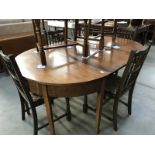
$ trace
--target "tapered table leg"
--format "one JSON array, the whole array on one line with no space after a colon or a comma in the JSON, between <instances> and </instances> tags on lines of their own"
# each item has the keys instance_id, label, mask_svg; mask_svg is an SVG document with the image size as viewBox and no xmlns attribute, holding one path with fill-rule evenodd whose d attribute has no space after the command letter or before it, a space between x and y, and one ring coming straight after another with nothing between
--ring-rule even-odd
<instances>
[{"instance_id":1,"label":"tapered table leg","mask_svg":"<svg viewBox=\"0 0 155 155\"><path fill-rule=\"evenodd\" d=\"M101 117L102 107L104 93L105 81L105 79L103 79L101 87L97 94L97 98L96 109L96 130L97 134L99 134L100 126Z\"/></svg>"},{"instance_id":2,"label":"tapered table leg","mask_svg":"<svg viewBox=\"0 0 155 155\"><path fill-rule=\"evenodd\" d=\"M54 122L53 117L52 106L49 99L47 87L46 85L42 85L42 89L44 100L45 105L46 109L47 117L48 117L49 129L49 130L52 135L52 131L54 135L55 133Z\"/></svg>"}]
</instances>

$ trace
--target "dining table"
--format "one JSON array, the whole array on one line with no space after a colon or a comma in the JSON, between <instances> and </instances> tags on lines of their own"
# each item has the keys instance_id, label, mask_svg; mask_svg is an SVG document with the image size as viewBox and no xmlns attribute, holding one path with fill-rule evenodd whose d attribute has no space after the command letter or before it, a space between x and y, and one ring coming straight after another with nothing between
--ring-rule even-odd
<instances>
[{"instance_id":1,"label":"dining table","mask_svg":"<svg viewBox=\"0 0 155 155\"><path fill-rule=\"evenodd\" d=\"M25 77L29 82L30 90L35 93L43 96L49 125L49 131L55 135L55 130L53 118L53 112L49 105L50 105L49 97L73 97L82 96L96 92L97 93L96 104L96 132L99 133L103 99L104 95L104 90L106 82L106 77L116 71L120 69L126 65L129 55L132 49L143 50L144 46L139 43L132 40L125 39L121 38L116 38L115 44L117 44L117 48L112 48L112 40L110 36L104 36L104 43L105 47L103 50L99 50L99 42L95 41L89 41L89 55L88 59L82 59L82 52L83 48L78 44L72 46L55 48L51 49L47 49L45 52L47 64L45 67L37 67L41 64L39 52L34 48L26 51L20 54L16 58L16 60L23 77Z\"/></svg>"}]
</instances>

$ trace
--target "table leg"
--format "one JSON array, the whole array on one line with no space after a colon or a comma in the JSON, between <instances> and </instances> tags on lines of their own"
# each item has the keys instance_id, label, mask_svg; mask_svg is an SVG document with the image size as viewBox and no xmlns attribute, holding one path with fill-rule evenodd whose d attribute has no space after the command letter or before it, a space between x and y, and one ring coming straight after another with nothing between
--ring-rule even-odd
<instances>
[{"instance_id":1,"label":"table leg","mask_svg":"<svg viewBox=\"0 0 155 155\"><path fill-rule=\"evenodd\" d=\"M103 99L104 93L105 83L105 79L103 79L101 86L100 91L98 91L97 96L96 111L96 129L97 135L99 133L100 123L101 118L102 106Z\"/></svg>"},{"instance_id":2,"label":"table leg","mask_svg":"<svg viewBox=\"0 0 155 155\"><path fill-rule=\"evenodd\" d=\"M42 85L42 89L44 100L45 105L48 119L50 133L52 133L52 130L54 135L55 133L54 122L53 117L52 106L49 99L47 87L46 85Z\"/></svg>"}]
</instances>

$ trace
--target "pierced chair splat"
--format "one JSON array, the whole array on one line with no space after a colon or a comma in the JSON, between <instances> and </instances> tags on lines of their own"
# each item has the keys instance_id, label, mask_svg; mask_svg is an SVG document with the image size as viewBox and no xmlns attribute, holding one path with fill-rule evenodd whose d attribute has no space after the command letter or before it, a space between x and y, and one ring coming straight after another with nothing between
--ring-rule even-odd
<instances>
[{"instance_id":1,"label":"pierced chair splat","mask_svg":"<svg viewBox=\"0 0 155 155\"><path fill-rule=\"evenodd\" d=\"M127 64L121 77L115 74L111 74L107 79L105 89L105 94L106 100L105 98L104 104L110 100L111 99L115 100L114 101L113 108L113 118L109 119L113 121L114 130L117 130L117 114L119 102L123 103L124 104L128 107L128 114L131 115L132 103L132 97L136 81L137 78L145 60L149 51L151 46L151 42L150 42L145 50L142 51L132 50L129 56ZM126 103L120 99L126 92L129 92L128 97L128 103ZM109 118L109 116L106 117Z\"/></svg>"}]
</instances>

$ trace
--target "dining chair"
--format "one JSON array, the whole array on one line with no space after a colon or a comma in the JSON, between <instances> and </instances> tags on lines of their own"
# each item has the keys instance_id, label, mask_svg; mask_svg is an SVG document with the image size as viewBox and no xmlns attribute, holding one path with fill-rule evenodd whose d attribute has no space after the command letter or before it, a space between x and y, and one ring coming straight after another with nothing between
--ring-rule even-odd
<instances>
[{"instance_id":1,"label":"dining chair","mask_svg":"<svg viewBox=\"0 0 155 155\"><path fill-rule=\"evenodd\" d=\"M0 52L0 56L9 74L12 78L14 82L20 97L21 104L22 120L25 120L25 114L26 112L29 116L30 114L30 110L31 110L33 117L33 126L34 134L37 135L39 130L49 125L47 123L41 126L38 126L38 120L36 108L41 105L44 104L44 100L42 96L36 94L31 92L29 88L28 82L22 75L16 62L15 57L14 55L5 55L3 51L1 49ZM66 98L66 111L64 115L58 116L57 117L54 121L56 121L65 116L66 116L66 118L69 122L71 119L71 114L70 109L69 98ZM53 97L50 98L52 104L54 97ZM52 112L52 105L50 105L51 110Z\"/></svg>"},{"instance_id":2,"label":"dining chair","mask_svg":"<svg viewBox=\"0 0 155 155\"><path fill-rule=\"evenodd\" d=\"M143 22L143 20L141 19L132 19L130 22L129 26L127 27L119 27L117 31L117 36L121 38L129 39L139 42L144 45L148 40L147 41L148 34L150 30L151 24L144 25Z\"/></svg>"},{"instance_id":3,"label":"dining chair","mask_svg":"<svg viewBox=\"0 0 155 155\"><path fill-rule=\"evenodd\" d=\"M118 28L116 36L120 38L121 39L126 39L133 40L133 35L132 31L128 31L119 29Z\"/></svg>"},{"instance_id":4,"label":"dining chair","mask_svg":"<svg viewBox=\"0 0 155 155\"><path fill-rule=\"evenodd\" d=\"M42 20L41 24L42 22L42 28L41 26L44 35L45 41L46 39L46 44L48 45L55 44L59 44L63 42L64 40L64 28L60 28L62 29L55 27L55 28L51 30L51 27L49 26L44 26L46 25L45 22L48 22L46 20L42 19L41 22Z\"/></svg>"},{"instance_id":5,"label":"dining chair","mask_svg":"<svg viewBox=\"0 0 155 155\"><path fill-rule=\"evenodd\" d=\"M144 45L148 42L148 36L150 31L152 27L152 25L150 24L146 24L148 25L143 25L143 27L142 27L138 30L139 36L138 35L139 39L139 42Z\"/></svg>"},{"instance_id":6,"label":"dining chair","mask_svg":"<svg viewBox=\"0 0 155 155\"><path fill-rule=\"evenodd\" d=\"M147 55L151 47L152 43L153 42L149 42L147 45L146 49L141 51L133 50L131 52L129 56L127 64L121 77L116 74L111 74L107 79L105 89L105 97L104 104L110 100L112 99L114 100L113 109L113 118L109 118L111 117L106 115L107 118L113 121L113 126L115 131L117 131L117 116L119 101L128 107L128 114L131 115L132 105L132 98L136 80L143 65ZM128 92L128 101L127 103L121 100L120 98L127 92Z\"/></svg>"},{"instance_id":7,"label":"dining chair","mask_svg":"<svg viewBox=\"0 0 155 155\"><path fill-rule=\"evenodd\" d=\"M127 64L121 77L117 74L113 74L113 73L108 76L106 80L105 90L105 94L103 104L104 105L110 101L112 99L114 100L113 107L113 115L112 119L111 116L104 114L105 118L113 122L113 126L115 131L117 131L117 117L118 107L119 101L128 107L128 114L131 115L132 103L132 97L136 81L136 80L143 65L147 55L151 47L152 43L153 42L148 42L146 49L141 51L133 50L131 52L129 56ZM91 107L93 106L88 105L87 101L88 99L86 94L84 97L83 112L86 113L87 113L88 109L93 110L91 111L96 111L96 108ZM127 93L128 91L128 103L125 102L120 99L125 93Z\"/></svg>"}]
</instances>

